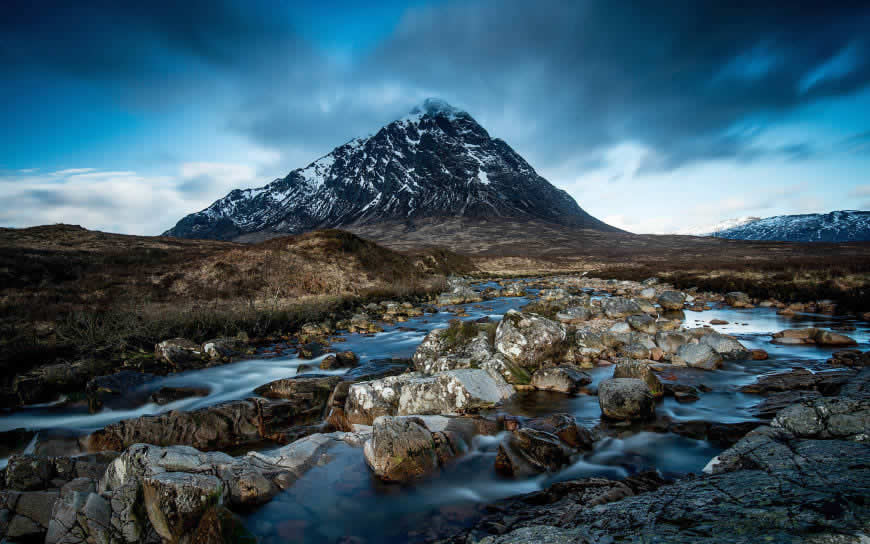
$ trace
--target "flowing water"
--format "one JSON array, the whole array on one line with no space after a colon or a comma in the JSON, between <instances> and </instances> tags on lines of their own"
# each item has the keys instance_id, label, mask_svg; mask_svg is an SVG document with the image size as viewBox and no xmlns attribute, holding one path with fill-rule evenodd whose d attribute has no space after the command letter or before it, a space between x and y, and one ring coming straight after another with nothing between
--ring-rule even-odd
<instances>
[{"instance_id":1,"label":"flowing water","mask_svg":"<svg viewBox=\"0 0 870 544\"><path fill-rule=\"evenodd\" d=\"M265 542L396 542L419 541L466 527L480 516L483 504L506 497L542 489L555 481L595 476L622 478L645 469L656 469L670 477L699 472L721 449L712 444L672 434L628 428L617 437L598 440L593 451L579 456L561 472L517 480L498 477L493 468L500 437L479 437L471 444L469 453L435 475L412 485L383 484L371 476L360 449L342 445L332 449L329 462L313 469L269 503L245 516L247 526ZM813 326L824 328L854 326L847 334L859 342L858 349L870 350L870 327L865 323L827 316L811 315L780 316L772 309L736 309L719 307L703 312L686 311L686 327L701 326L716 318L729 322L712 328L737 337L746 347L767 349L771 357L764 361L728 361L718 372L676 368L673 372L681 383L705 384L710 390L693 403L682 404L668 397L657 405L658 414L677 421L699 420L728 423L754 420L750 411L762 398L737 391L763 374L785 371L797 365L823 371L832 349L809 346L779 346L770 343L770 334L783 329ZM166 405L116 406L91 415L85 407L72 408L59 405L34 406L0 415L0 431L23 427L34 430L64 428L81 434L124 419L176 409L189 410L249 396L258 385L297 374L299 365L319 362L286 356L264 359L256 359L159 378L143 386L139 399L164 386L210 386L209 396L182 400ZM363 360L393 357L410 357L427 332L445 325L454 314L443 312L388 326L378 335L349 334L331 346L337 351L352 350ZM591 427L599 423L600 411L595 395L570 396L540 392L521 393L498 411L523 417L565 412L573 414L580 425ZM508 310L526 305L531 299L518 296L465 305L470 320L485 317L497 320ZM594 379L590 389L613 374L612 366L588 370Z\"/></svg>"}]
</instances>

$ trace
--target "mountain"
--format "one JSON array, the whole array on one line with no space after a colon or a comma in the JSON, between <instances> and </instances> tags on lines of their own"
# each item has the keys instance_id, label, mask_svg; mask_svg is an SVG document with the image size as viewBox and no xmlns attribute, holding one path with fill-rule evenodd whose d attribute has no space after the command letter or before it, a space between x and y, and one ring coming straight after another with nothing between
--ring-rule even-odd
<instances>
[{"instance_id":1,"label":"mountain","mask_svg":"<svg viewBox=\"0 0 870 544\"><path fill-rule=\"evenodd\" d=\"M760 217L752 216L746 216L738 218L730 219L711 225L700 227L691 227L677 231L676 234L683 235L708 236L713 236L717 233L745 225L752 222L760 220Z\"/></svg>"},{"instance_id":2,"label":"mountain","mask_svg":"<svg viewBox=\"0 0 870 544\"><path fill-rule=\"evenodd\" d=\"M785 215L755 220L742 225L712 233L711 236L730 239L805 242L845 242L870 241L870 211L858 211L844 210L821 214Z\"/></svg>"},{"instance_id":3,"label":"mountain","mask_svg":"<svg viewBox=\"0 0 870 544\"><path fill-rule=\"evenodd\" d=\"M604 231L619 231L586 213L566 192L555 187L542 177L503 140L491 137L470 115L440 100L428 99L406 116L389 124L370 137L353 139L310 164L259 188L234 190L202 211L186 216L163 235L179 237L230 240L252 240L286 233L294 234L315 229L356 226L399 221L411 229L415 221L426 218L456 218L527 220Z\"/></svg>"}]
</instances>

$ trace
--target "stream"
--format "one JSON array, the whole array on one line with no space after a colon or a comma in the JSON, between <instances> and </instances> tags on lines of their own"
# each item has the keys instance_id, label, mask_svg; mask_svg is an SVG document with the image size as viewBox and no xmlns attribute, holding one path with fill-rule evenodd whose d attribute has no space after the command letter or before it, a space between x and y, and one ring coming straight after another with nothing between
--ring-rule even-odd
<instances>
[{"instance_id":1,"label":"stream","mask_svg":"<svg viewBox=\"0 0 870 544\"><path fill-rule=\"evenodd\" d=\"M616 437L598 440L593 451L580 455L563 471L517 480L497 476L493 465L501 436L477 436L469 453L435 475L411 485L386 484L375 479L366 466L361 449L343 445L333 448L330 462L314 468L269 503L245 515L245 524L264 542L410 542L424 540L468 527L481 516L483 504L514 495L540 490L557 481L596 476L622 478L646 469L657 469L668 478L699 472L722 449L702 440L629 428ZM754 420L751 410L763 397L739 393L739 387L754 382L758 376L802 366L815 370L830 368L825 363L833 349L810 346L786 346L770 344L770 334L787 328L855 326L847 334L857 341L862 351L870 349L870 327L867 323L838 317L806 314L783 316L768 308L743 309L715 306L713 310L702 312L686 311L685 327L703 326L715 319L727 321L727 325L711 325L718 332L734 335L749 349L762 348L770 354L769 360L728 361L717 372L676 367L680 383L703 384L710 389L695 402L683 404L668 396L657 405L657 414L678 421L698 420L731 423ZM142 387L143 398L164 386L210 386L209 396L179 400L167 405L112 406L92 415L85 406L40 405L0 414L0 432L23 427L32 430L64 429L68 432L84 434L120 420L177 409L190 410L252 395L254 388L274 380L294 376L300 364L316 364L326 355L310 360L287 356L250 360L158 378ZM387 326L377 335L343 334L344 340L332 343L334 351L353 350L362 361L393 357L410 357L427 333L456 317L452 313L442 312ZM595 395L570 396L543 392L521 392L496 412L521 416L535 416L561 412L572 413L580 426L593 427L601 421L598 401ZM510 309L518 309L533 300L530 296L498 299L464 305L470 320L486 317L496 321ZM613 375L613 366L586 370L594 378L590 388Z\"/></svg>"}]
</instances>

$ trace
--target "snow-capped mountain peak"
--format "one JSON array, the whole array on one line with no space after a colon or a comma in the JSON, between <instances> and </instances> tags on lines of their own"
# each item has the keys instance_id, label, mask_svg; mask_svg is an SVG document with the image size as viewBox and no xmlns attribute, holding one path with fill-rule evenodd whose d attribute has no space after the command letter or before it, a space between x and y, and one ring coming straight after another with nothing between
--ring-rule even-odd
<instances>
[{"instance_id":1,"label":"snow-capped mountain peak","mask_svg":"<svg viewBox=\"0 0 870 544\"><path fill-rule=\"evenodd\" d=\"M366 224L395 220L407 221L427 217L456 217L533 219L571 226L610 230L616 230L585 213L571 197L539 176L531 166L502 140L494 138L467 113L439 99L429 98L403 117L385 126L369 137L350 140L310 164L259 188L233 191L204 210L187 216L165 234L182 237L233 239L252 233L297 233L312 229Z\"/></svg>"},{"instance_id":2,"label":"snow-capped mountain peak","mask_svg":"<svg viewBox=\"0 0 870 544\"><path fill-rule=\"evenodd\" d=\"M691 227L679 230L676 234L684 235L707 236L711 236L719 232L754 222L762 218L755 216L744 216L742 217L729 219L721 222L709 225L697 227Z\"/></svg>"}]
</instances>

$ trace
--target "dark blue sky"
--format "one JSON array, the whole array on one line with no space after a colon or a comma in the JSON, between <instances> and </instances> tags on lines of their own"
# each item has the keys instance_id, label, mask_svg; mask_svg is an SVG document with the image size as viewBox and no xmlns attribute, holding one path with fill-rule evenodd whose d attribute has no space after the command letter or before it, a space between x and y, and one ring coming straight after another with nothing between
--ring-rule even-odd
<instances>
[{"instance_id":1,"label":"dark blue sky","mask_svg":"<svg viewBox=\"0 0 870 544\"><path fill-rule=\"evenodd\" d=\"M0 101L4 123L0 140L0 226L20 226L61 221L114 231L156 234L236 187L261 185L317 158L350 138L373 132L429 96L437 96L469 111L494 135L505 139L548 179L571 193L591 213L632 231L672 232L737 216L870 208L870 8L866 2L731 2L523 1L309 2L190 0L185 2L41 1L6 0L0 8Z\"/></svg>"}]
</instances>

